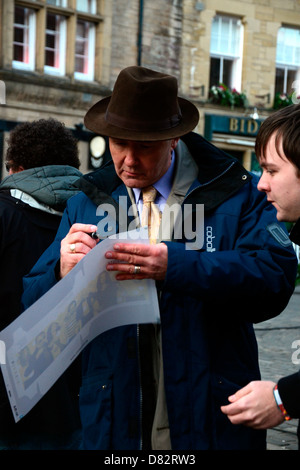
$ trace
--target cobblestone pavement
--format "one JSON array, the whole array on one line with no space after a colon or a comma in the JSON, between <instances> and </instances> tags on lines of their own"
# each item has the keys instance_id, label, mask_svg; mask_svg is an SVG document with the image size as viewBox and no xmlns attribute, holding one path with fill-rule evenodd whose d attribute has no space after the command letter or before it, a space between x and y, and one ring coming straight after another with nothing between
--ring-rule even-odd
<instances>
[{"instance_id":1,"label":"cobblestone pavement","mask_svg":"<svg viewBox=\"0 0 300 470\"><path fill-rule=\"evenodd\" d=\"M300 367L300 363L294 363L292 356L294 352L294 362L298 360L300 362L300 288L298 285L287 307L282 314L275 318L258 324L255 327L256 334L259 350L259 356L262 379L276 381L281 377L298 371ZM267 431L267 446L268 450L298 450L298 443L297 432L298 420L292 420L284 423L277 427ZM299 341L298 346L293 342Z\"/></svg>"}]
</instances>

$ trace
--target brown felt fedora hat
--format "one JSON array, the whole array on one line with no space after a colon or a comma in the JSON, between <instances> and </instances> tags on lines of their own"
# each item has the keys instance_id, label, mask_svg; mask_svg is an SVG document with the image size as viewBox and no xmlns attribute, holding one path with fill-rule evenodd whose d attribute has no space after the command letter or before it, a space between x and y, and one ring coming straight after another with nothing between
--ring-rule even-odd
<instances>
[{"instance_id":1,"label":"brown felt fedora hat","mask_svg":"<svg viewBox=\"0 0 300 470\"><path fill-rule=\"evenodd\" d=\"M195 128L199 120L199 113L196 107L189 101L177 96L178 87L176 78L169 75L138 66L130 66L121 71L117 79L111 96L103 99L96 103L85 115L84 122L86 128L98 134L121 139L141 141L141 140L152 141L165 140L182 136Z\"/></svg>"}]
</instances>

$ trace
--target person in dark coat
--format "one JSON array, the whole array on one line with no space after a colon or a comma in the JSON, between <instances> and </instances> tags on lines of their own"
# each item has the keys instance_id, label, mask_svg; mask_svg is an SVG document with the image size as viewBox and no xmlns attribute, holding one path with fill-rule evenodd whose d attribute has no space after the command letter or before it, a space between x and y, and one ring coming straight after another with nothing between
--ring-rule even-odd
<instances>
[{"instance_id":1,"label":"person in dark coat","mask_svg":"<svg viewBox=\"0 0 300 470\"><path fill-rule=\"evenodd\" d=\"M0 183L0 275L1 279L0 288L0 330L4 328L21 314L22 279L32 268L41 255L52 242L57 231L67 200L78 192L74 184L82 175L79 169L80 164L77 143L71 132L60 122L54 119L41 119L36 121L19 124L9 133L6 157L6 165L9 175ZM57 447L68 443L70 434L79 429L80 425L72 406L71 395L75 397L79 379L78 365L74 365L70 370L20 423L15 423L12 414L1 374L0 381L0 449L33 449ZM27 367L28 375L31 367Z\"/></svg>"},{"instance_id":2,"label":"person in dark coat","mask_svg":"<svg viewBox=\"0 0 300 470\"><path fill-rule=\"evenodd\" d=\"M294 104L274 113L264 121L257 136L256 143L256 154L263 171L258 184L258 189L266 194L268 199L276 207L278 220L294 223L289 237L296 245L300 245L300 104ZM279 425L285 420L300 418L300 370L299 372L280 378L278 383L271 381L252 382L232 396L230 400L231 404L222 408L223 412L227 414L233 424L243 424L258 429L267 429ZM299 428L298 429L298 437L300 437Z\"/></svg>"},{"instance_id":3,"label":"person in dark coat","mask_svg":"<svg viewBox=\"0 0 300 470\"><path fill-rule=\"evenodd\" d=\"M149 450L266 449L266 432L232 425L220 409L229 395L254 378L260 379L256 341L253 324L279 314L285 307L293 291L297 267L297 260L285 227L276 220L276 211L257 188L257 180L237 161L194 132L199 120L198 110L191 102L177 96L177 80L172 76L142 67L132 66L121 71L116 81L112 95L95 104L85 115L85 126L94 132L108 136L112 161L96 172L84 176L78 183L81 193L68 201L56 238L24 280L23 307L27 308L69 273L80 260L95 247L97 242L90 236L99 224L105 226L104 207L111 207L112 229L118 232L143 225L143 204L141 193L151 185L157 190L156 204L161 214L159 231L153 244L116 243L113 252L106 252L108 273L115 274L115 284L122 282L126 290L126 280L150 278L156 281L160 312L160 324L120 326L100 334L82 350L82 384L79 397L84 449Z\"/></svg>"}]
</instances>

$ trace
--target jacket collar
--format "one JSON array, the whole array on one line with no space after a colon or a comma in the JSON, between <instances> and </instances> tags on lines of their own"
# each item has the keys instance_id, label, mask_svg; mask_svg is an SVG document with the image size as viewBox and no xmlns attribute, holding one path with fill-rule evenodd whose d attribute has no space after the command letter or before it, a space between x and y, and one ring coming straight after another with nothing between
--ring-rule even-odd
<instances>
[{"instance_id":1,"label":"jacket collar","mask_svg":"<svg viewBox=\"0 0 300 470\"><path fill-rule=\"evenodd\" d=\"M233 163L236 164L243 173L243 175L246 171L239 161L231 156L208 141L199 134L191 132L180 139L185 143L193 157L198 167L198 179L201 185L207 184L221 176L231 167Z\"/></svg>"},{"instance_id":2,"label":"jacket collar","mask_svg":"<svg viewBox=\"0 0 300 470\"><path fill-rule=\"evenodd\" d=\"M204 204L205 212L213 210L236 193L247 183L252 179L252 174L248 173L238 160L227 154L213 145L197 133L190 133L182 138L193 158L198 168L198 176L189 190L189 199L192 203L193 197L196 197L196 202Z\"/></svg>"}]
</instances>

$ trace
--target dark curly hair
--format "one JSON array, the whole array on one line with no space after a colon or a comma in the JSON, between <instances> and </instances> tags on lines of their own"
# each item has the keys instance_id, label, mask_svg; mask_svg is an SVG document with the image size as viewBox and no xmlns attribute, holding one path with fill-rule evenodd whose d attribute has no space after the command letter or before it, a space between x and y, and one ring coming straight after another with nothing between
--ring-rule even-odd
<instances>
[{"instance_id":1,"label":"dark curly hair","mask_svg":"<svg viewBox=\"0 0 300 470\"><path fill-rule=\"evenodd\" d=\"M66 128L64 124L53 118L41 119L36 121L23 123L16 126L11 132L7 140L8 146L6 154L6 165L14 171L21 166L26 169L49 165L69 165L78 169L80 165L77 142L71 131Z\"/></svg>"}]
</instances>

